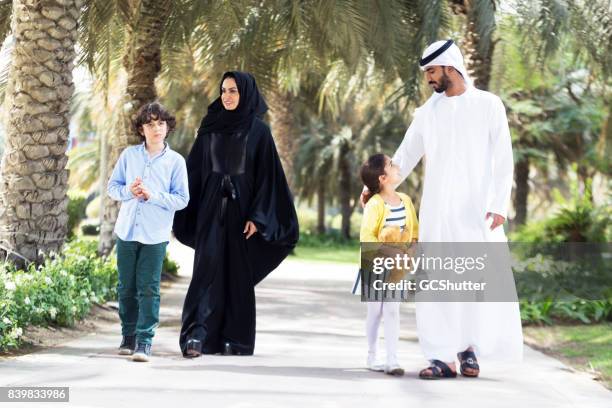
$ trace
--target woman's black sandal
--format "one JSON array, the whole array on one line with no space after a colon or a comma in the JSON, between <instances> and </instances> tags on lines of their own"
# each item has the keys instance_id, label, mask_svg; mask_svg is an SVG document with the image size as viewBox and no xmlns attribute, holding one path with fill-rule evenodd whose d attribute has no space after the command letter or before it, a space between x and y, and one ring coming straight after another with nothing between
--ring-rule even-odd
<instances>
[{"instance_id":1,"label":"woman's black sandal","mask_svg":"<svg viewBox=\"0 0 612 408\"><path fill-rule=\"evenodd\" d=\"M447 364L439 360L432 360L430 366L422 370L419 374L420 379L428 379L435 380L443 378L455 378L457 375L457 373L451 370ZM432 374L425 374L426 370L430 370Z\"/></svg>"},{"instance_id":2,"label":"woman's black sandal","mask_svg":"<svg viewBox=\"0 0 612 408\"><path fill-rule=\"evenodd\" d=\"M195 358L201 356L202 352L201 346L201 341L196 339L189 339L186 344L184 356L188 358Z\"/></svg>"},{"instance_id":3,"label":"woman's black sandal","mask_svg":"<svg viewBox=\"0 0 612 408\"><path fill-rule=\"evenodd\" d=\"M222 354L222 355L227 356L238 355L242 355L243 353L239 350L237 348L233 347L231 343L227 342L224 343L224 348Z\"/></svg>"},{"instance_id":4,"label":"woman's black sandal","mask_svg":"<svg viewBox=\"0 0 612 408\"><path fill-rule=\"evenodd\" d=\"M460 363L460 371L463 376L468 377L478 377L479 373L479 366L476 357L475 352L467 350L466 351L458 353L457 356ZM473 371L476 370L476 373L470 372L466 372L466 369L469 369Z\"/></svg>"}]
</instances>

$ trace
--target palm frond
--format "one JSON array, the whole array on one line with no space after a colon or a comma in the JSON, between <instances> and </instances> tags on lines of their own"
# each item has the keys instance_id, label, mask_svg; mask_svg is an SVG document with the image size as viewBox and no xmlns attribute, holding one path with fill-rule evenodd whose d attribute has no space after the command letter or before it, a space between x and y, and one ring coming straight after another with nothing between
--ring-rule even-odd
<instances>
[{"instance_id":1,"label":"palm frond","mask_svg":"<svg viewBox=\"0 0 612 408\"><path fill-rule=\"evenodd\" d=\"M413 14L411 8L405 6L404 2L398 0L388 1L363 1L363 14L369 16L368 32L366 38L366 48L371 51L378 66L392 75L396 74L397 68L405 64L408 50L414 47L411 43L416 36L417 29L411 22Z\"/></svg>"},{"instance_id":2,"label":"palm frond","mask_svg":"<svg viewBox=\"0 0 612 408\"><path fill-rule=\"evenodd\" d=\"M125 40L126 24L126 1L118 0L87 0L82 10L79 30L78 63L87 67L94 76L99 88L104 91L110 89L112 72L120 67L123 54L123 47Z\"/></svg>"},{"instance_id":3,"label":"palm frond","mask_svg":"<svg viewBox=\"0 0 612 408\"><path fill-rule=\"evenodd\" d=\"M12 5L12 0L0 0L0 43L4 41L6 37L10 34L11 30Z\"/></svg>"},{"instance_id":4,"label":"palm frond","mask_svg":"<svg viewBox=\"0 0 612 408\"><path fill-rule=\"evenodd\" d=\"M519 2L517 5L517 11L523 26L523 47L526 49L535 49L535 53L539 61L544 62L546 57L550 56L558 50L560 44L562 32L567 29L569 21L568 3L563 0L538 0L531 2Z\"/></svg>"},{"instance_id":5,"label":"palm frond","mask_svg":"<svg viewBox=\"0 0 612 408\"><path fill-rule=\"evenodd\" d=\"M478 37L478 53L481 55L487 55L492 44L492 36L496 28L496 22L495 18L496 6L495 0L476 0L471 4L469 20L475 23L475 31Z\"/></svg>"},{"instance_id":6,"label":"palm frond","mask_svg":"<svg viewBox=\"0 0 612 408\"><path fill-rule=\"evenodd\" d=\"M398 65L398 74L404 83L397 91L392 100L406 98L416 103L420 101L421 97L420 93L422 78L418 63L423 51L427 45L442 38L450 37L453 30L453 19L450 9L445 0L412 0L404 2L406 23L412 27L411 33L405 42L405 53Z\"/></svg>"},{"instance_id":7,"label":"palm frond","mask_svg":"<svg viewBox=\"0 0 612 408\"><path fill-rule=\"evenodd\" d=\"M12 51L14 46L14 39L12 35L5 40L2 48L0 51L0 105L4 102L7 83L11 64L10 65Z\"/></svg>"},{"instance_id":8,"label":"palm frond","mask_svg":"<svg viewBox=\"0 0 612 408\"><path fill-rule=\"evenodd\" d=\"M573 35L581 47L575 47L579 55L581 54L590 61L595 63L597 67L603 76L604 81L612 75L612 1L608 0L594 0L587 1L582 4L575 2L570 3L569 8L571 16L570 21Z\"/></svg>"},{"instance_id":9,"label":"palm frond","mask_svg":"<svg viewBox=\"0 0 612 408\"><path fill-rule=\"evenodd\" d=\"M100 161L99 143L89 143L75 148L68 152L68 169L71 169L70 174L69 183L71 188L78 189L85 191L90 191L98 181L99 177Z\"/></svg>"}]
</instances>

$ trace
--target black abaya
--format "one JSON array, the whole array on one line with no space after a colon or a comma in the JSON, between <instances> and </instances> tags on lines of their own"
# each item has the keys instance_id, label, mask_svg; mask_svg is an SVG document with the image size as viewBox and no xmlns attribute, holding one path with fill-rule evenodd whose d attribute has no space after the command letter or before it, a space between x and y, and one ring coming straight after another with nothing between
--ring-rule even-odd
<instances>
[{"instance_id":1,"label":"black abaya","mask_svg":"<svg viewBox=\"0 0 612 408\"><path fill-rule=\"evenodd\" d=\"M173 228L175 235L179 241L195 249L194 270L183 308L180 344L184 355L187 339L201 340L202 353L220 353L227 342L235 353L253 355L255 339L255 297L254 286L274 270L296 245L298 238L298 223L293 201L270 130L264 122L255 117L250 129L236 130L231 133L207 132L202 126L187 161L191 199L187 208L176 213ZM253 221L258 231L247 240L243 231L247 221Z\"/></svg>"}]
</instances>

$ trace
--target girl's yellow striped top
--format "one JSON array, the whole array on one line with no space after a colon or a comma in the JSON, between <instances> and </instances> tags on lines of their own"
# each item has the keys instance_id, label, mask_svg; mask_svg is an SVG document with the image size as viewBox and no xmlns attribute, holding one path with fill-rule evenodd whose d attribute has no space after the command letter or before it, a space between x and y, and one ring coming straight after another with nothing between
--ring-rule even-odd
<instances>
[{"instance_id":1,"label":"girl's yellow striped top","mask_svg":"<svg viewBox=\"0 0 612 408\"><path fill-rule=\"evenodd\" d=\"M379 242L378 237L380 232L385 225L385 221L390 215L391 210L385 203L380 194L374 194L366 204L364 210L360 233L360 242ZM406 194L397 192L405 208L406 220L404 230L410 232L410 236L408 242L418 239L418 222L415 209L411 199Z\"/></svg>"}]
</instances>

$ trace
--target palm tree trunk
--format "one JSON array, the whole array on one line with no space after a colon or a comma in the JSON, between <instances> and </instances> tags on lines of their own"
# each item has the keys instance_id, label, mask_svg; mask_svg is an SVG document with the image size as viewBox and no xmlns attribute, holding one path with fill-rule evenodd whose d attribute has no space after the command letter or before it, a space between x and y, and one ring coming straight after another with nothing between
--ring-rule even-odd
<instances>
[{"instance_id":1,"label":"palm tree trunk","mask_svg":"<svg viewBox=\"0 0 612 408\"><path fill-rule=\"evenodd\" d=\"M577 166L577 171L578 179L580 180L582 195L588 198L591 203L594 203L593 193L592 186L592 180L595 172L591 170L587 164L579 162Z\"/></svg>"},{"instance_id":2,"label":"palm tree trunk","mask_svg":"<svg viewBox=\"0 0 612 408\"><path fill-rule=\"evenodd\" d=\"M597 150L602 159L605 157L611 157L606 153L609 153L610 145L609 143L612 141L612 100L604 102L608 107L606 118L602 126L599 141L597 146Z\"/></svg>"},{"instance_id":3,"label":"palm tree trunk","mask_svg":"<svg viewBox=\"0 0 612 408\"><path fill-rule=\"evenodd\" d=\"M67 234L68 176L66 152L69 138L70 100L74 91L72 76L78 20L83 0L42 0L34 2L26 0L15 0L13 4L12 29L15 41L7 88L5 105L7 109L5 150L0 169L0 252L14 260L18 266L23 266L28 261L41 262L45 253L59 252Z\"/></svg>"},{"instance_id":4,"label":"palm tree trunk","mask_svg":"<svg viewBox=\"0 0 612 408\"><path fill-rule=\"evenodd\" d=\"M108 144L108 133L104 132L101 132L99 141L100 145L100 172L98 182L98 191L100 195L100 202L99 223L100 227L102 226L104 217L104 210L107 206L107 204L110 200L106 191L106 184L109 177L108 170L109 142Z\"/></svg>"},{"instance_id":5,"label":"palm tree trunk","mask_svg":"<svg viewBox=\"0 0 612 408\"><path fill-rule=\"evenodd\" d=\"M142 0L134 2L132 25L128 28L126 53L123 58L123 65L128 75L126 92L122 104L124 108L116 136L111 140L107 165L107 174L110 176L120 154L127 146L140 143L140 139L132 130L132 121L137 111L143 104L154 101L157 96L155 86L155 80L161 68L161 40L164 32L165 24L170 14L171 9L169 1L149 0ZM113 229L119 211L120 203L108 200L105 207L101 209L103 213L100 229L99 253L108 255L113 245Z\"/></svg>"},{"instance_id":6,"label":"palm tree trunk","mask_svg":"<svg viewBox=\"0 0 612 408\"><path fill-rule=\"evenodd\" d=\"M279 91L273 91L268 96L270 104L271 122L271 128L287 180L292 191L295 191L294 162L297 149L297 143L298 137L296 129L296 123L293 111L295 98L291 93Z\"/></svg>"},{"instance_id":7,"label":"palm tree trunk","mask_svg":"<svg viewBox=\"0 0 612 408\"><path fill-rule=\"evenodd\" d=\"M321 182L319 185L317 193L317 231L319 234L323 234L326 232L325 223L325 203L326 197L325 184Z\"/></svg>"},{"instance_id":8,"label":"palm tree trunk","mask_svg":"<svg viewBox=\"0 0 612 408\"><path fill-rule=\"evenodd\" d=\"M461 44L464 50L464 57L467 70L474 82L475 87L479 89L488 90L491 74L491 66L495 43L492 39L496 27L495 18L496 5L494 0L450 0L450 5L454 14L465 16L465 29L464 38ZM480 31L484 35L479 35Z\"/></svg>"},{"instance_id":9,"label":"palm tree trunk","mask_svg":"<svg viewBox=\"0 0 612 408\"><path fill-rule=\"evenodd\" d=\"M352 186L351 179L352 175L351 173L350 164L347 157L349 152L348 146L343 146L340 153L339 190L339 198L341 214L341 236L347 239L350 239L350 221L353 209L350 202L352 197L351 184Z\"/></svg>"},{"instance_id":10,"label":"palm tree trunk","mask_svg":"<svg viewBox=\"0 0 612 408\"><path fill-rule=\"evenodd\" d=\"M520 226L525 224L527 219L529 189L529 170L530 162L528 156L524 155L515 165L515 182L516 186L514 198L515 217L513 221L514 226Z\"/></svg>"},{"instance_id":11,"label":"palm tree trunk","mask_svg":"<svg viewBox=\"0 0 612 408\"><path fill-rule=\"evenodd\" d=\"M612 157L612 151L610 144L612 141L612 100L607 100L604 97L604 103L608 106L607 113L606 117L602 125L598 143L597 142L596 150L598 158L603 161L607 157ZM596 198L591 193L591 202L594 203ZM607 162L609 167L610 160L608 160Z\"/></svg>"}]
</instances>

